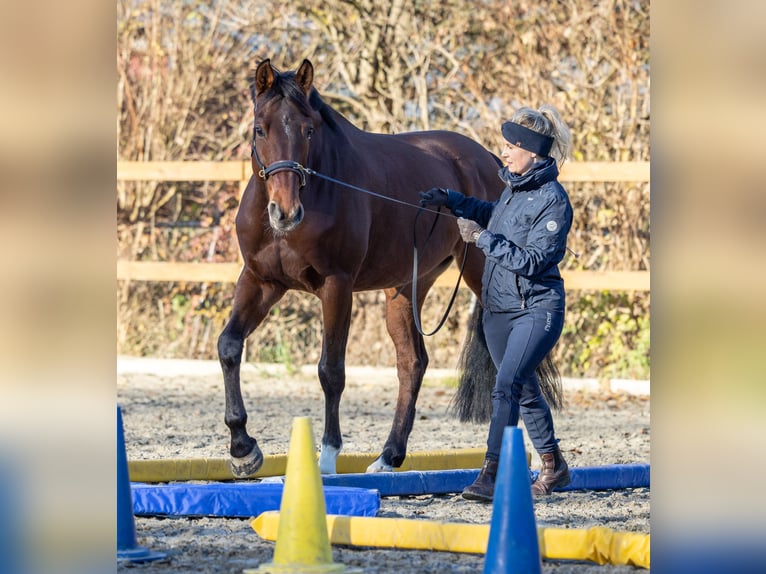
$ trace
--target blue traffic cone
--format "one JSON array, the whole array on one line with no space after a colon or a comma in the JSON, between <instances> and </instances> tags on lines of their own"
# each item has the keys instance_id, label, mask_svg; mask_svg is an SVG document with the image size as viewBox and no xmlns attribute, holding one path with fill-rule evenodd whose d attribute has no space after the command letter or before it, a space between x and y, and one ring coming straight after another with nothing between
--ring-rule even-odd
<instances>
[{"instance_id":1,"label":"blue traffic cone","mask_svg":"<svg viewBox=\"0 0 766 574\"><path fill-rule=\"evenodd\" d=\"M151 551L137 544L132 498L130 487L129 475L121 412L121 408L118 405L117 410L117 558L118 562L133 562L137 563L157 560L165 558L166 554Z\"/></svg>"},{"instance_id":2,"label":"blue traffic cone","mask_svg":"<svg viewBox=\"0 0 766 574\"><path fill-rule=\"evenodd\" d=\"M517 427L505 427L504 432L493 499L493 508L488 542L483 571L484 574L542 574L542 565L531 491L530 478L524 444L522 430Z\"/></svg>"},{"instance_id":3,"label":"blue traffic cone","mask_svg":"<svg viewBox=\"0 0 766 574\"><path fill-rule=\"evenodd\" d=\"M22 489L23 478L19 472L19 466L12 463L7 452L0 451L0 569L3 573L16 574L31 572L26 552L33 547L28 545L24 534L30 531L26 513L22 509L22 498L19 494Z\"/></svg>"}]
</instances>

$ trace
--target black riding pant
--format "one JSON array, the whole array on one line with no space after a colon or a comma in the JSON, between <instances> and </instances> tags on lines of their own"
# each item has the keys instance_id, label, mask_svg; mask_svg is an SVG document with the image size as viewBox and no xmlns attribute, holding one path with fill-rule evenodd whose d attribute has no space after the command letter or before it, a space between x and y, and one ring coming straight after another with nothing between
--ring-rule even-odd
<instances>
[{"instance_id":1,"label":"black riding pant","mask_svg":"<svg viewBox=\"0 0 766 574\"><path fill-rule=\"evenodd\" d=\"M550 408L542 394L535 370L558 340L563 327L564 312L544 309L526 309L503 313L492 313L485 309L483 316L483 328L489 351L498 372L492 395L492 414L487 443L487 459L498 460L505 426L517 426L520 415L530 439L537 452L541 454L553 452L558 442L554 435L553 421Z\"/></svg>"}]
</instances>

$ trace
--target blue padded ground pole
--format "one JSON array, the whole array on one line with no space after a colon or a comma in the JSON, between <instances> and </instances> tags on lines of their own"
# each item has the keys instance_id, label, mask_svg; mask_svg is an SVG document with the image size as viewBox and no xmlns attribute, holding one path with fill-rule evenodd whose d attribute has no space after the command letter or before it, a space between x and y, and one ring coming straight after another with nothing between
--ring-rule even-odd
<instances>
[{"instance_id":1,"label":"blue padded ground pole","mask_svg":"<svg viewBox=\"0 0 766 574\"><path fill-rule=\"evenodd\" d=\"M433 494L443 494L460 492L474 481L479 473L479 469L463 470L385 472L381 473L358 473L327 475L322 476L323 484L329 486L341 486L374 489L378 490L381 496L399 496ZM571 484L555 491L586 490L603 490L646 487L650 487L650 466L646 464L630 464L628 465L609 465L593 467L570 468L572 480ZM533 470L532 481L539 473Z\"/></svg>"},{"instance_id":2,"label":"blue padded ground pole","mask_svg":"<svg viewBox=\"0 0 766 574\"><path fill-rule=\"evenodd\" d=\"M629 488L650 488L650 464L616 464L591 467L570 468L571 484L562 488L555 488L554 491L588 490L605 490ZM533 471L533 480L540 473Z\"/></svg>"},{"instance_id":3,"label":"blue padded ground pole","mask_svg":"<svg viewBox=\"0 0 766 574\"><path fill-rule=\"evenodd\" d=\"M385 472L375 473L355 473L328 475L322 475L323 484L327 486L337 486L370 488L378 490L382 496L399 496L433 494L443 494L460 492L474 481L479 473L479 469L460 469L456 470L420 471Z\"/></svg>"},{"instance_id":4,"label":"blue padded ground pole","mask_svg":"<svg viewBox=\"0 0 766 574\"><path fill-rule=\"evenodd\" d=\"M131 483L133 514L143 516L207 516L248 518L257 516L263 512L280 509L283 487L282 483L241 482L243 483L220 483L198 484L179 483L162 485L139 483ZM323 488L327 514L335 514L353 516L375 516L380 506L380 496L377 490L352 487L328 486Z\"/></svg>"},{"instance_id":5,"label":"blue padded ground pole","mask_svg":"<svg viewBox=\"0 0 766 574\"><path fill-rule=\"evenodd\" d=\"M283 485L276 482L239 482L225 483L191 484L187 483L157 484L131 483L134 515L247 517L256 516L267 510L279 510ZM473 482L478 474L478 469L337 474L322 476L327 513L354 516L375 516L379 508L381 496L406 496L457 493ZM602 490L650 487L650 467L647 463L590 467L570 468L572 483L555 491L588 490ZM538 471L533 471L532 478L536 477Z\"/></svg>"}]
</instances>

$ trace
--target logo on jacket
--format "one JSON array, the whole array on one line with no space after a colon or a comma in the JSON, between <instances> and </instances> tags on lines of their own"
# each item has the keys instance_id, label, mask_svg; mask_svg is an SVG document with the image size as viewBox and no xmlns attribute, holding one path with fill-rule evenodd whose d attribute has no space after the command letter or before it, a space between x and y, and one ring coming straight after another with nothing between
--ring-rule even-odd
<instances>
[{"instance_id":1,"label":"logo on jacket","mask_svg":"<svg viewBox=\"0 0 766 574\"><path fill-rule=\"evenodd\" d=\"M556 221L550 220L552 221L548 221L546 225L546 229L551 232L555 232L558 228L558 225Z\"/></svg>"}]
</instances>

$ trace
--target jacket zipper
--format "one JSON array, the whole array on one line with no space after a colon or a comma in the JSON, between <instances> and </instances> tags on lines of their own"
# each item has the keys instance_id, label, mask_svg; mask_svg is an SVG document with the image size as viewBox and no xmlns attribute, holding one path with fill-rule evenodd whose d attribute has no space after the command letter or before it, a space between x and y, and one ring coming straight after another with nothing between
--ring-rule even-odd
<instances>
[{"instance_id":1,"label":"jacket zipper","mask_svg":"<svg viewBox=\"0 0 766 574\"><path fill-rule=\"evenodd\" d=\"M518 275L516 275L515 280L516 278L516 282L517 290L521 299L521 309L525 309L525 298L522 292L520 284L520 279Z\"/></svg>"}]
</instances>

